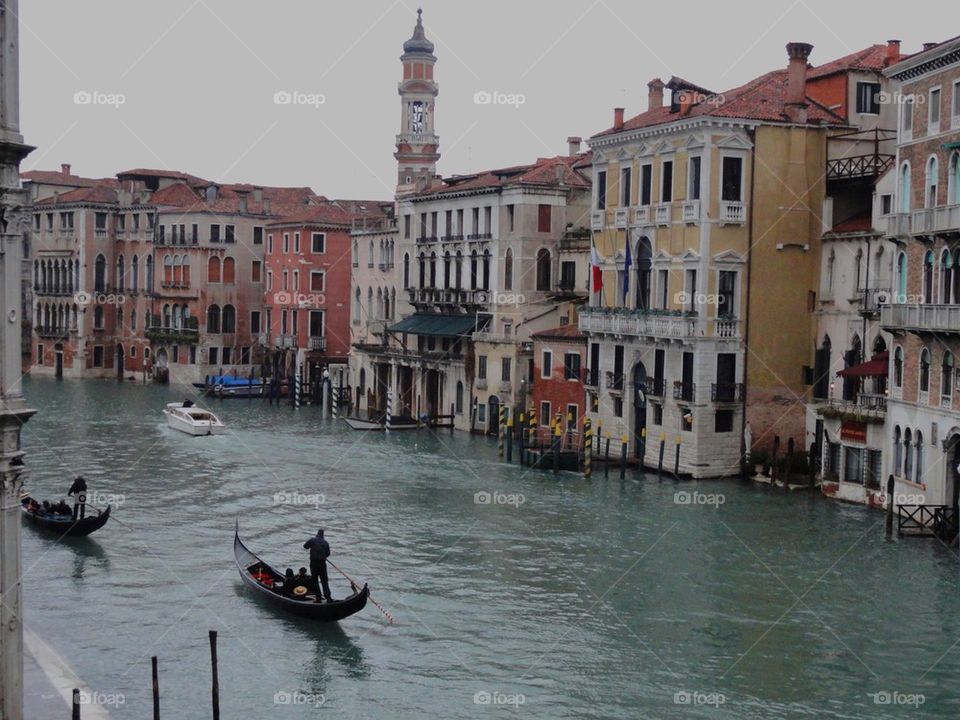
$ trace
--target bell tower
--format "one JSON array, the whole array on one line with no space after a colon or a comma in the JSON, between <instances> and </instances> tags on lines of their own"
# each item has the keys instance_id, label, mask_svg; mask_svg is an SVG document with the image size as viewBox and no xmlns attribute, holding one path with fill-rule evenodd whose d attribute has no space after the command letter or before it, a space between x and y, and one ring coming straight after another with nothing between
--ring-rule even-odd
<instances>
[{"instance_id":1,"label":"bell tower","mask_svg":"<svg viewBox=\"0 0 960 720\"><path fill-rule=\"evenodd\" d=\"M401 59L403 70L402 79L398 86L401 103L400 132L397 136L395 157L398 163L397 195L402 195L430 185L436 173L436 164L440 156L438 149L439 139L435 133L435 100L439 91L434 78L434 66L437 59L433 53L435 45L426 38L422 21L422 10L418 9L416 23L412 37L404 43Z\"/></svg>"}]
</instances>

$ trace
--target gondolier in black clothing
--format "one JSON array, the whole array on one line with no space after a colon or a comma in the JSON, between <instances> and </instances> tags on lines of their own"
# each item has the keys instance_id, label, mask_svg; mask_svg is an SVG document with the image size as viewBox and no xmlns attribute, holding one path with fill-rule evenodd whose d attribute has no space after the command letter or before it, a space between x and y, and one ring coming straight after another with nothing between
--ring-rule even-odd
<instances>
[{"instance_id":1,"label":"gondolier in black clothing","mask_svg":"<svg viewBox=\"0 0 960 720\"><path fill-rule=\"evenodd\" d=\"M310 539L304 544L304 548L310 550L310 570L313 580L317 587L317 602L321 602L321 594L328 602L333 601L329 587L326 562L330 554L330 548L328 543L324 538L324 529L320 527L316 536Z\"/></svg>"},{"instance_id":2,"label":"gondolier in black clothing","mask_svg":"<svg viewBox=\"0 0 960 720\"><path fill-rule=\"evenodd\" d=\"M77 476L73 482L68 492L68 496L74 496L73 515L74 522L76 521L79 513L79 518L83 519L85 515L85 507L86 503L87 487L85 479L81 476Z\"/></svg>"}]
</instances>

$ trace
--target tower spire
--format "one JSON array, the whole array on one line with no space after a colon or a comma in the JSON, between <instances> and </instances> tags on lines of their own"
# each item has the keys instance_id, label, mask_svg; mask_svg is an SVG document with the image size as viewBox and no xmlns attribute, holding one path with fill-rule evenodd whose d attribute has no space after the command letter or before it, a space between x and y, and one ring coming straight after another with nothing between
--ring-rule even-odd
<instances>
[{"instance_id":1,"label":"tower spire","mask_svg":"<svg viewBox=\"0 0 960 720\"><path fill-rule=\"evenodd\" d=\"M434 66L437 59L434 54L434 45L426 36L422 19L422 9L418 8L416 23L412 35L403 45L403 75L398 87L402 109L400 132L397 136L395 157L398 162L397 194L402 195L429 186L436 174L436 163L440 156L438 149L439 138L435 135L435 100L439 91L434 76Z\"/></svg>"}]
</instances>

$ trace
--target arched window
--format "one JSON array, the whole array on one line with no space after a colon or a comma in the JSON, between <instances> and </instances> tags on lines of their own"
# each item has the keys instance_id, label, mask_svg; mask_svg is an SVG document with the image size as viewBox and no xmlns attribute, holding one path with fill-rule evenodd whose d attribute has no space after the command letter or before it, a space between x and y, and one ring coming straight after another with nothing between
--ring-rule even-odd
<instances>
[{"instance_id":1,"label":"arched window","mask_svg":"<svg viewBox=\"0 0 960 720\"><path fill-rule=\"evenodd\" d=\"M641 309L649 309L651 305L652 246L649 238L645 236L638 239L636 257L637 276L636 291L636 308ZM724 314L732 315L735 309L735 304L731 307L723 309Z\"/></svg>"},{"instance_id":2,"label":"arched window","mask_svg":"<svg viewBox=\"0 0 960 720\"><path fill-rule=\"evenodd\" d=\"M513 280L513 256L512 249L507 248L504 260L504 277L503 286L505 290L512 290Z\"/></svg>"},{"instance_id":3,"label":"arched window","mask_svg":"<svg viewBox=\"0 0 960 720\"><path fill-rule=\"evenodd\" d=\"M454 275L455 287L458 290L462 289L462 279L463 257L462 252L458 250L455 257Z\"/></svg>"},{"instance_id":4,"label":"arched window","mask_svg":"<svg viewBox=\"0 0 960 720\"><path fill-rule=\"evenodd\" d=\"M374 264L374 241L371 239L369 243L368 260L368 267L372 268Z\"/></svg>"},{"instance_id":5,"label":"arched window","mask_svg":"<svg viewBox=\"0 0 960 720\"><path fill-rule=\"evenodd\" d=\"M372 287L368 287L366 311L369 320L373 307L373 291Z\"/></svg>"},{"instance_id":6,"label":"arched window","mask_svg":"<svg viewBox=\"0 0 960 720\"><path fill-rule=\"evenodd\" d=\"M897 256L896 277L896 292L897 296L894 300L898 303L905 303L907 299L907 258L906 253L901 251Z\"/></svg>"},{"instance_id":7,"label":"arched window","mask_svg":"<svg viewBox=\"0 0 960 720\"><path fill-rule=\"evenodd\" d=\"M377 297L376 312L375 319L384 319L384 312L383 293L381 288L377 288Z\"/></svg>"},{"instance_id":8,"label":"arched window","mask_svg":"<svg viewBox=\"0 0 960 720\"><path fill-rule=\"evenodd\" d=\"M900 476L902 471L902 464L903 450L901 432L902 431L899 425L894 428L893 451L894 449L893 468L893 474L896 476Z\"/></svg>"},{"instance_id":9,"label":"arched window","mask_svg":"<svg viewBox=\"0 0 960 720\"><path fill-rule=\"evenodd\" d=\"M488 248L483 253L483 275L482 288L485 290L490 290L491 272L491 254Z\"/></svg>"},{"instance_id":10,"label":"arched window","mask_svg":"<svg viewBox=\"0 0 960 720\"><path fill-rule=\"evenodd\" d=\"M945 398L952 398L954 370L954 355L950 352L945 350L941 370L941 396Z\"/></svg>"},{"instance_id":11,"label":"arched window","mask_svg":"<svg viewBox=\"0 0 960 720\"><path fill-rule=\"evenodd\" d=\"M539 291L549 291L551 282L551 256L549 250L542 248L537 252L536 263L536 289Z\"/></svg>"},{"instance_id":12,"label":"arched window","mask_svg":"<svg viewBox=\"0 0 960 720\"><path fill-rule=\"evenodd\" d=\"M169 304L164 304L162 312L162 328L171 328L171 309Z\"/></svg>"},{"instance_id":13,"label":"arched window","mask_svg":"<svg viewBox=\"0 0 960 720\"><path fill-rule=\"evenodd\" d=\"M893 372L894 376L893 380L895 388L902 388L903 382L904 355L902 347L899 346L895 349L894 356Z\"/></svg>"},{"instance_id":14,"label":"arched window","mask_svg":"<svg viewBox=\"0 0 960 720\"><path fill-rule=\"evenodd\" d=\"M403 264L403 288L407 289L411 287L410 278L410 258L409 253L404 253Z\"/></svg>"},{"instance_id":15,"label":"arched window","mask_svg":"<svg viewBox=\"0 0 960 720\"><path fill-rule=\"evenodd\" d=\"M905 163L901 166L899 187L900 201L900 213L908 213L911 208L911 200L910 195L911 191L910 172L910 168L909 163Z\"/></svg>"},{"instance_id":16,"label":"arched window","mask_svg":"<svg viewBox=\"0 0 960 720\"><path fill-rule=\"evenodd\" d=\"M361 292L359 287L355 289L355 294L353 312L353 318L355 323L359 324L362 316L361 297Z\"/></svg>"},{"instance_id":17,"label":"arched window","mask_svg":"<svg viewBox=\"0 0 960 720\"><path fill-rule=\"evenodd\" d=\"M357 267L359 263L359 258L358 243L357 239L354 239L352 247L352 258L353 266Z\"/></svg>"},{"instance_id":18,"label":"arched window","mask_svg":"<svg viewBox=\"0 0 960 720\"><path fill-rule=\"evenodd\" d=\"M235 260L231 257L227 257L223 259L222 272L222 282L225 284L235 284Z\"/></svg>"},{"instance_id":19,"label":"arched window","mask_svg":"<svg viewBox=\"0 0 960 720\"><path fill-rule=\"evenodd\" d=\"M930 354L928 349L924 348L921 352L920 359L920 365L919 386L920 392L925 393L929 392L930 376Z\"/></svg>"},{"instance_id":20,"label":"arched window","mask_svg":"<svg viewBox=\"0 0 960 720\"><path fill-rule=\"evenodd\" d=\"M391 287L390 294L390 314L389 319L395 319L396 313L396 289Z\"/></svg>"},{"instance_id":21,"label":"arched window","mask_svg":"<svg viewBox=\"0 0 960 720\"><path fill-rule=\"evenodd\" d=\"M221 314L219 306L215 304L213 304L208 307L207 313L206 332L213 334L218 334L221 332L220 327Z\"/></svg>"},{"instance_id":22,"label":"arched window","mask_svg":"<svg viewBox=\"0 0 960 720\"><path fill-rule=\"evenodd\" d=\"M452 263L451 255L449 251L444 252L443 265L443 288L450 288L451 286L450 280L451 280L450 276Z\"/></svg>"},{"instance_id":23,"label":"arched window","mask_svg":"<svg viewBox=\"0 0 960 720\"><path fill-rule=\"evenodd\" d=\"M106 286L106 259L102 254L98 254L95 261L95 270L94 287L96 292L105 292Z\"/></svg>"},{"instance_id":24,"label":"arched window","mask_svg":"<svg viewBox=\"0 0 960 720\"><path fill-rule=\"evenodd\" d=\"M139 289L139 260L138 256L134 255L131 262L131 290L136 291Z\"/></svg>"},{"instance_id":25,"label":"arched window","mask_svg":"<svg viewBox=\"0 0 960 720\"><path fill-rule=\"evenodd\" d=\"M361 368L359 375L359 390L364 393L366 389L366 373L365 368Z\"/></svg>"},{"instance_id":26,"label":"arched window","mask_svg":"<svg viewBox=\"0 0 960 720\"><path fill-rule=\"evenodd\" d=\"M923 433L918 429L915 434L915 444L916 458L914 471L915 483L923 483L924 462L923 451Z\"/></svg>"},{"instance_id":27,"label":"arched window","mask_svg":"<svg viewBox=\"0 0 960 720\"><path fill-rule=\"evenodd\" d=\"M210 256L208 263L208 282L217 283L221 282L221 261L219 257L215 256Z\"/></svg>"},{"instance_id":28,"label":"arched window","mask_svg":"<svg viewBox=\"0 0 960 720\"><path fill-rule=\"evenodd\" d=\"M941 254L940 265L940 270L941 280L940 285L941 303L946 304L950 304L953 299L952 293L953 289L953 257L949 249L944 249Z\"/></svg>"},{"instance_id":29,"label":"arched window","mask_svg":"<svg viewBox=\"0 0 960 720\"><path fill-rule=\"evenodd\" d=\"M173 258L169 255L165 255L163 261L163 274L162 283L166 286L172 284L173 280Z\"/></svg>"},{"instance_id":30,"label":"arched window","mask_svg":"<svg viewBox=\"0 0 960 720\"><path fill-rule=\"evenodd\" d=\"M181 258L181 282L182 286L187 287L190 285L191 275L190 259L188 255L183 255Z\"/></svg>"},{"instance_id":31,"label":"arched window","mask_svg":"<svg viewBox=\"0 0 960 720\"><path fill-rule=\"evenodd\" d=\"M470 289L474 290L478 288L479 281L478 254L476 250L472 250L470 258Z\"/></svg>"},{"instance_id":32,"label":"arched window","mask_svg":"<svg viewBox=\"0 0 960 720\"><path fill-rule=\"evenodd\" d=\"M911 430L908 428L904 430L902 443L904 464L904 468L903 475L907 481L912 481L913 477L913 460L912 435Z\"/></svg>"},{"instance_id":33,"label":"arched window","mask_svg":"<svg viewBox=\"0 0 960 720\"><path fill-rule=\"evenodd\" d=\"M429 286L433 288L437 287L436 277L437 265L437 257L436 252L431 252L429 266L429 280L430 278Z\"/></svg>"},{"instance_id":34,"label":"arched window","mask_svg":"<svg viewBox=\"0 0 960 720\"><path fill-rule=\"evenodd\" d=\"M174 255L173 260L173 284L177 286L181 285L182 281L182 260L180 255Z\"/></svg>"},{"instance_id":35,"label":"arched window","mask_svg":"<svg viewBox=\"0 0 960 720\"><path fill-rule=\"evenodd\" d=\"M231 334L236 332L236 312L234 306L229 304L225 304L222 310L222 332L225 334Z\"/></svg>"},{"instance_id":36,"label":"arched window","mask_svg":"<svg viewBox=\"0 0 960 720\"><path fill-rule=\"evenodd\" d=\"M181 329L180 319L181 321L180 310L180 306L177 304L173 304L171 310L171 324L174 329Z\"/></svg>"},{"instance_id":37,"label":"arched window","mask_svg":"<svg viewBox=\"0 0 960 720\"><path fill-rule=\"evenodd\" d=\"M384 319L388 320L392 318L392 304L391 302L390 291L384 287L383 291L384 303Z\"/></svg>"},{"instance_id":38,"label":"arched window","mask_svg":"<svg viewBox=\"0 0 960 720\"><path fill-rule=\"evenodd\" d=\"M421 252L419 256L419 288L423 289L426 285L426 258L425 253Z\"/></svg>"},{"instance_id":39,"label":"arched window","mask_svg":"<svg viewBox=\"0 0 960 720\"><path fill-rule=\"evenodd\" d=\"M456 386L455 401L455 414L462 414L463 410L464 390L464 386L462 381L458 381Z\"/></svg>"},{"instance_id":40,"label":"arched window","mask_svg":"<svg viewBox=\"0 0 960 720\"><path fill-rule=\"evenodd\" d=\"M147 292L153 292L154 288L154 264L152 256L148 255L146 259L146 288Z\"/></svg>"},{"instance_id":41,"label":"arched window","mask_svg":"<svg viewBox=\"0 0 960 720\"><path fill-rule=\"evenodd\" d=\"M125 269L124 257L121 253L116 260L116 291L123 291L125 284L125 277L124 279ZM58 268L58 285L59 283L59 266Z\"/></svg>"},{"instance_id":42,"label":"arched window","mask_svg":"<svg viewBox=\"0 0 960 720\"><path fill-rule=\"evenodd\" d=\"M831 249L830 255L828 256L826 278L826 285L825 289L828 294L833 292L835 259L835 251Z\"/></svg>"},{"instance_id":43,"label":"arched window","mask_svg":"<svg viewBox=\"0 0 960 720\"><path fill-rule=\"evenodd\" d=\"M951 155L949 165L948 192L948 199L947 204L952 205L960 204L960 151L954 151Z\"/></svg>"},{"instance_id":44,"label":"arched window","mask_svg":"<svg viewBox=\"0 0 960 720\"><path fill-rule=\"evenodd\" d=\"M117 330L122 330L123 328L124 319L123 308L120 306L118 306L116 312L116 320Z\"/></svg>"},{"instance_id":45,"label":"arched window","mask_svg":"<svg viewBox=\"0 0 960 720\"><path fill-rule=\"evenodd\" d=\"M100 305L96 305L94 312L94 327L98 329L103 329L104 326L103 321L103 307ZM48 318L47 323L49 327L51 322Z\"/></svg>"},{"instance_id":46,"label":"arched window","mask_svg":"<svg viewBox=\"0 0 960 720\"><path fill-rule=\"evenodd\" d=\"M927 162L925 178L926 179L925 188L925 208L931 208L937 206L938 190L938 162L936 156L931 156Z\"/></svg>"},{"instance_id":47,"label":"arched window","mask_svg":"<svg viewBox=\"0 0 960 720\"><path fill-rule=\"evenodd\" d=\"M934 273L935 257L932 250L928 250L925 254L924 259L923 272L923 276L922 280L924 297L923 302L926 304L931 304L935 301L934 294Z\"/></svg>"}]
</instances>

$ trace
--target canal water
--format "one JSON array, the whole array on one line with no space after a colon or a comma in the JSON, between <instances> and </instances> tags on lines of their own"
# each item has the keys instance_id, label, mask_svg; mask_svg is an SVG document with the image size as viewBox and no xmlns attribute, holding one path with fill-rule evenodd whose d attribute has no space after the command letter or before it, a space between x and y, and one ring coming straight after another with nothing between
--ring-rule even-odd
<instances>
[{"instance_id":1,"label":"canal water","mask_svg":"<svg viewBox=\"0 0 960 720\"><path fill-rule=\"evenodd\" d=\"M260 400L210 401L231 430L223 437L191 438L166 428L160 410L187 390L129 383L29 379L24 390L37 413L22 433L32 494L51 498L65 493L72 475L85 474L93 493L115 495L115 519L90 539L60 542L25 526L23 551L26 624L82 677L114 718L144 718L150 714L150 656L159 655L162 717L210 717L209 629L219 630L221 706L223 718L474 718L512 712L540 718L887 718L917 709L924 718L960 716L960 599L957 557L935 540L885 538L882 514L816 497L732 481L678 483L633 473L625 480L534 471L496 461L496 445L485 438L427 433L365 434L323 417L319 408L270 405ZM340 568L369 582L374 596L397 620L391 627L373 606L335 626L315 626L258 604L240 584L231 545L236 519L249 546L279 568L307 565L302 543L322 524ZM343 597L349 587L333 573L334 594Z\"/></svg>"}]
</instances>

